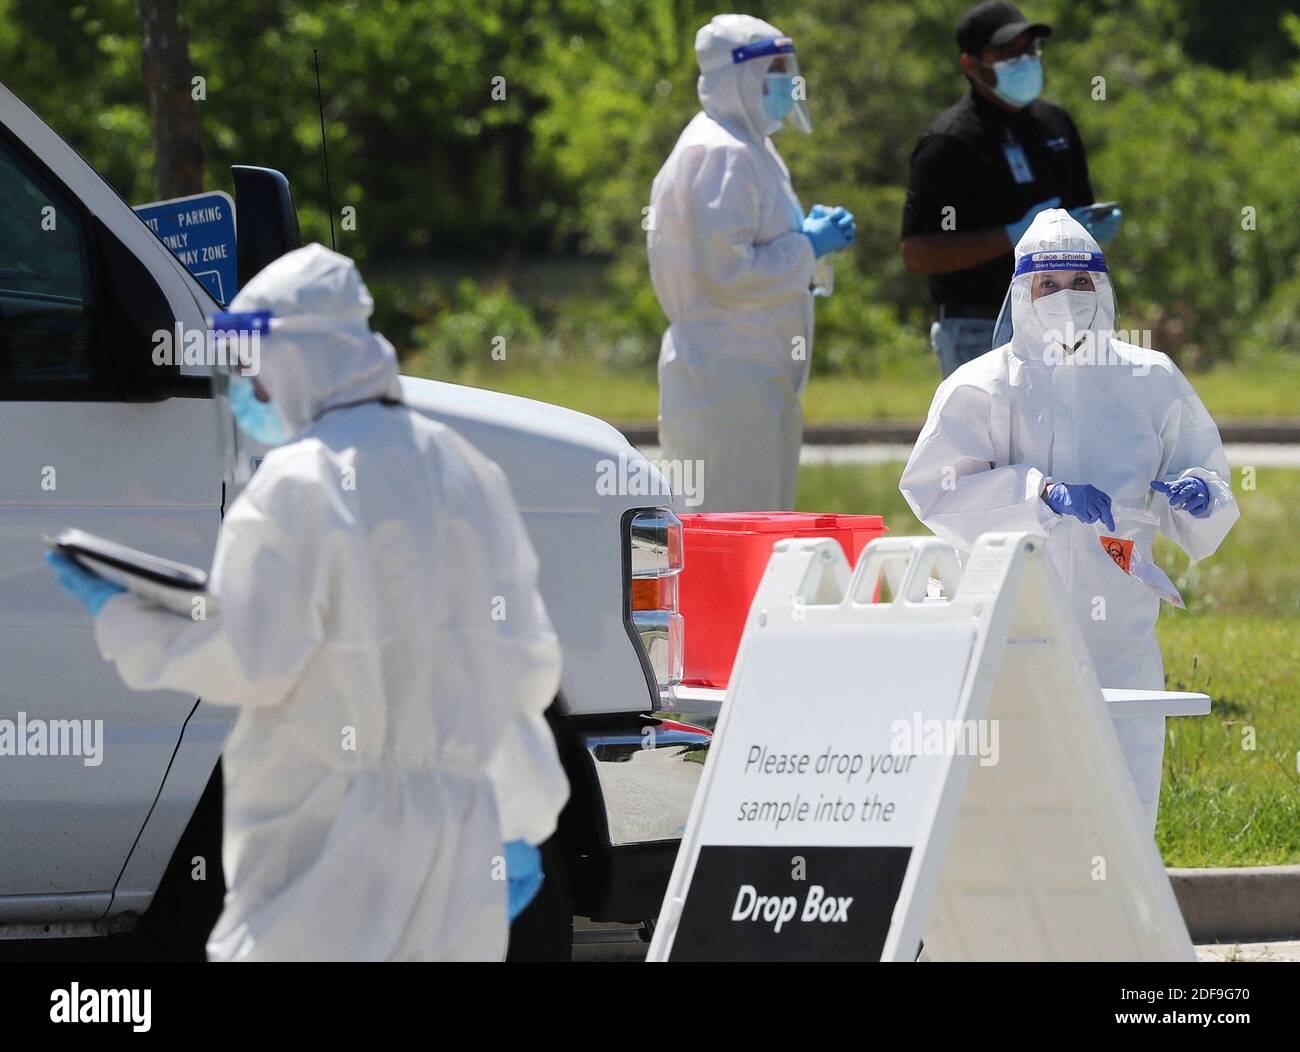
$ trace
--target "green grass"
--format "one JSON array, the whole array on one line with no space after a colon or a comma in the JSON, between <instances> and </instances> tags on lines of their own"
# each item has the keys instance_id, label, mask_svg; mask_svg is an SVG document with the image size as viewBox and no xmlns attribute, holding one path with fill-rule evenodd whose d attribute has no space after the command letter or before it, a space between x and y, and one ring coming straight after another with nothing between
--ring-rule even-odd
<instances>
[{"instance_id":1,"label":"green grass","mask_svg":"<svg viewBox=\"0 0 1300 1052\"><path fill-rule=\"evenodd\" d=\"M653 422L657 417L657 382L653 370L638 372L600 368L581 360L576 360L550 370L543 370L507 362L465 369L450 377L435 376L435 378L565 406L614 423ZM417 359L403 361L403 372L421 376Z\"/></svg>"},{"instance_id":2,"label":"green grass","mask_svg":"<svg viewBox=\"0 0 1300 1052\"><path fill-rule=\"evenodd\" d=\"M468 367L445 379L566 406L614 422L648 422L657 417L657 383L654 369L615 370L589 359L574 357L560 366L541 368L516 360ZM805 418L811 423L854 422L876 419L920 419L926 415L939 375L932 355L921 353L891 366L875 378L848 376L813 376L804 397ZM1220 417L1295 416L1294 392L1300 388L1300 359L1292 357L1264 363L1223 367L1192 376L1192 382L1213 414ZM405 360L404 369L421 375L420 357Z\"/></svg>"},{"instance_id":3,"label":"green grass","mask_svg":"<svg viewBox=\"0 0 1300 1052\"><path fill-rule=\"evenodd\" d=\"M656 375L652 367L641 371L613 370L577 358L548 370L508 362L462 369L451 381L566 406L612 422L622 423L655 421L658 412ZM871 381L855 377L812 377L804 398L806 419L816 422L857 421L878 418L924 418L939 375L929 360ZM404 370L420 376L419 359L409 359L403 363Z\"/></svg>"},{"instance_id":4,"label":"green grass","mask_svg":"<svg viewBox=\"0 0 1300 1052\"><path fill-rule=\"evenodd\" d=\"M1211 716L1170 719L1157 839L1166 863L1172 866L1219 866L1300 863L1300 777L1297 773L1297 753L1300 749L1300 538L1294 525L1294 509L1300 506L1300 471L1260 469L1254 490L1237 489L1243 515L1214 557L1194 567L1169 542L1159 541L1156 556L1174 578L1188 603L1187 612L1164 607L1157 629L1165 659L1169 689L1203 691L1214 700ZM800 477L800 510L883 514L894 536L926 532L911 514L897 489L900 464L804 467Z\"/></svg>"},{"instance_id":5,"label":"green grass","mask_svg":"<svg viewBox=\"0 0 1300 1052\"><path fill-rule=\"evenodd\" d=\"M1263 361L1219 367L1188 377L1211 413L1218 417L1295 416L1296 412L1294 394L1300 387L1300 359L1293 355L1279 356Z\"/></svg>"},{"instance_id":6,"label":"green grass","mask_svg":"<svg viewBox=\"0 0 1300 1052\"><path fill-rule=\"evenodd\" d=\"M1300 748L1300 620L1220 614L1163 619L1157 630L1166 662L1166 681L1170 689L1203 691L1214 699L1211 717L1170 719L1157 836L1166 863L1175 866L1219 866L1300 863L1300 776L1297 772L1297 752Z\"/></svg>"}]
</instances>

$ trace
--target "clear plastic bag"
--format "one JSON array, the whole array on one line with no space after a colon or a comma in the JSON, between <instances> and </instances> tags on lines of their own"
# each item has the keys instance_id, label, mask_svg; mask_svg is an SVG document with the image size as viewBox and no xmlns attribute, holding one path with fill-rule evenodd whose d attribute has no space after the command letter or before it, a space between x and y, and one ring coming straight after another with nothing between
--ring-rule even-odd
<instances>
[{"instance_id":1,"label":"clear plastic bag","mask_svg":"<svg viewBox=\"0 0 1300 1052\"><path fill-rule=\"evenodd\" d=\"M811 289L814 297L828 297L833 294L834 286L834 267L829 255L816 260Z\"/></svg>"},{"instance_id":2,"label":"clear plastic bag","mask_svg":"<svg viewBox=\"0 0 1300 1052\"><path fill-rule=\"evenodd\" d=\"M1117 529L1111 530L1100 521L1093 523L1103 549L1119 569L1152 590L1164 601L1180 609L1185 609L1185 603L1173 582L1161 568L1145 556L1138 541L1141 533L1148 531L1152 540L1159 525L1159 517L1144 506L1133 506L1115 502L1111 507Z\"/></svg>"}]
</instances>

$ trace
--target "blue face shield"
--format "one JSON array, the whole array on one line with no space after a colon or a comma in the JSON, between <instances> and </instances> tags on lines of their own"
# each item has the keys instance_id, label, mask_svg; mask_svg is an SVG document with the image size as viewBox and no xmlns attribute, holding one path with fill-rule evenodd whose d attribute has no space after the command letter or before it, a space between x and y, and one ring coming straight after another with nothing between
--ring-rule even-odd
<instances>
[{"instance_id":1,"label":"blue face shield","mask_svg":"<svg viewBox=\"0 0 1300 1052\"><path fill-rule=\"evenodd\" d=\"M274 446L287 442L290 436L284 423L271 402L263 402L258 400L252 379L232 372L229 386L228 397L236 424L253 439L267 445ZM208 327L218 340L259 338L270 332L271 313L267 311L251 312L224 312L213 315Z\"/></svg>"}]
</instances>

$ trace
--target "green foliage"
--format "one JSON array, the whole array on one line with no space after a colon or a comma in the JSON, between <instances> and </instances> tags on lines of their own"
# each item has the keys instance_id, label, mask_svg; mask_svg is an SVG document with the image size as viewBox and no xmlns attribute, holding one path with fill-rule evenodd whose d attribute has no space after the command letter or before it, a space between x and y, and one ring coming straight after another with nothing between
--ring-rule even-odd
<instances>
[{"instance_id":1,"label":"green foliage","mask_svg":"<svg viewBox=\"0 0 1300 1052\"><path fill-rule=\"evenodd\" d=\"M207 98L198 108L211 188L228 188L230 163L269 164L289 175L308 238L329 236L312 51L320 52L338 247L366 263L401 259L412 278L376 293L402 344L416 333L462 346L464 331L431 325L430 311L467 309L446 291L408 291L435 262L470 258L499 269L500 296L525 297L513 281L521 255L585 253L609 260L604 291L528 302L527 310L550 338L536 341L538 362L579 349L610 365L644 368L653 362L664 322L648 282L641 218L653 176L696 108L693 36L716 6L689 0L182 0L195 72L207 79ZM1151 327L1154 344L1192 368L1296 345L1300 330L1300 230L1293 193L1300 157L1300 22L1288 0L1259 0L1246 11L1229 0L1026 0L1028 12L1055 25L1045 56L1048 97L1068 107L1083 133L1098 196L1122 201L1127 221L1112 250L1124 327ZM837 259L837 295L819 304L815 370L874 376L904 358L926 357L929 308L925 282L904 272L897 247L908 158L920 130L964 91L951 34L968 0L813 0L799 5L756 0L748 8L795 36L808 82L816 132L783 131L776 139L805 203L844 203L859 218L859 243ZM0 58L5 83L28 101L133 203L152 199L150 131L134 0L0 0ZM337 209L355 208L356 230L342 230ZM452 362L461 350L434 348L430 354ZM1246 208L1253 209L1255 229L1242 229Z\"/></svg>"},{"instance_id":2,"label":"green foliage","mask_svg":"<svg viewBox=\"0 0 1300 1052\"><path fill-rule=\"evenodd\" d=\"M412 338L416 346L423 347L421 364L427 375L446 376L467 365L492 360L493 353L508 356L511 347L534 347L542 341L542 334L530 311L501 287L483 288L467 278L458 284L454 300L442 311L430 311L413 327ZM427 292L421 299L426 303L431 298Z\"/></svg>"},{"instance_id":3,"label":"green foliage","mask_svg":"<svg viewBox=\"0 0 1300 1052\"><path fill-rule=\"evenodd\" d=\"M1117 284L1127 324L1152 328L1154 345L1194 367L1246 351L1265 351L1294 332L1296 276L1300 274L1300 230L1295 222L1294 177L1300 166L1300 65L1293 68L1289 79L1253 79L1180 62L1149 70L1131 86L1121 77L1106 101L1073 107L1086 140L1096 144L1093 167L1098 192L1123 198L1127 227L1109 254L1118 273ZM1290 19L1293 34L1300 19Z\"/></svg>"},{"instance_id":4,"label":"green foliage","mask_svg":"<svg viewBox=\"0 0 1300 1052\"><path fill-rule=\"evenodd\" d=\"M1082 5L1051 0L1033 11L1057 27L1047 51L1048 95L1071 110L1088 144L1095 188L1102 199L1120 198L1129 219L1112 251L1121 297L1122 325L1153 329L1152 342L1192 367L1295 342L1300 225L1295 222L1294 174L1300 167L1300 69L1294 59L1299 19L1273 20L1291 58L1257 79L1188 61L1181 42L1191 31L1206 36L1191 4L1168 0ZM929 310L924 281L905 275L896 246L911 145L925 125L963 92L951 31L964 2L822 0L796 8L762 2L749 8L794 35L809 82L816 129L810 138L787 130L776 138L804 200L843 203L858 216L859 243L837 261L837 294L819 307L815 368L871 374L896 355L922 352ZM597 25L609 45L585 51L580 73L566 78L557 64L554 78L540 87L555 101L540 127L560 167L581 181L577 223L592 247L615 251L644 265L644 250L634 224L654 173L695 108L691 49L665 44L657 54L676 63L669 80L644 53L672 12L692 8L680 39L708 10L644 0L619 7L625 17ZM1242 229L1247 207L1254 209L1256 230ZM1105 98L1098 98L1098 77L1105 77Z\"/></svg>"}]
</instances>

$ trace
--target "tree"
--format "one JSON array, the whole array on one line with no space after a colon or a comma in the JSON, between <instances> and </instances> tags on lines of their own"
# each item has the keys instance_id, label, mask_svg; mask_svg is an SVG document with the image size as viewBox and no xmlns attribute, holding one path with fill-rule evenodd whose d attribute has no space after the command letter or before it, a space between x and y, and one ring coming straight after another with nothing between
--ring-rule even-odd
<instances>
[{"instance_id":1,"label":"tree","mask_svg":"<svg viewBox=\"0 0 1300 1052\"><path fill-rule=\"evenodd\" d=\"M155 189L159 200L201 193L203 187L204 153L199 139L196 107L192 92L193 69L190 61L188 33L178 20L178 0L138 0L138 11L143 29L143 69L149 95L155 157L154 170Z\"/></svg>"}]
</instances>

